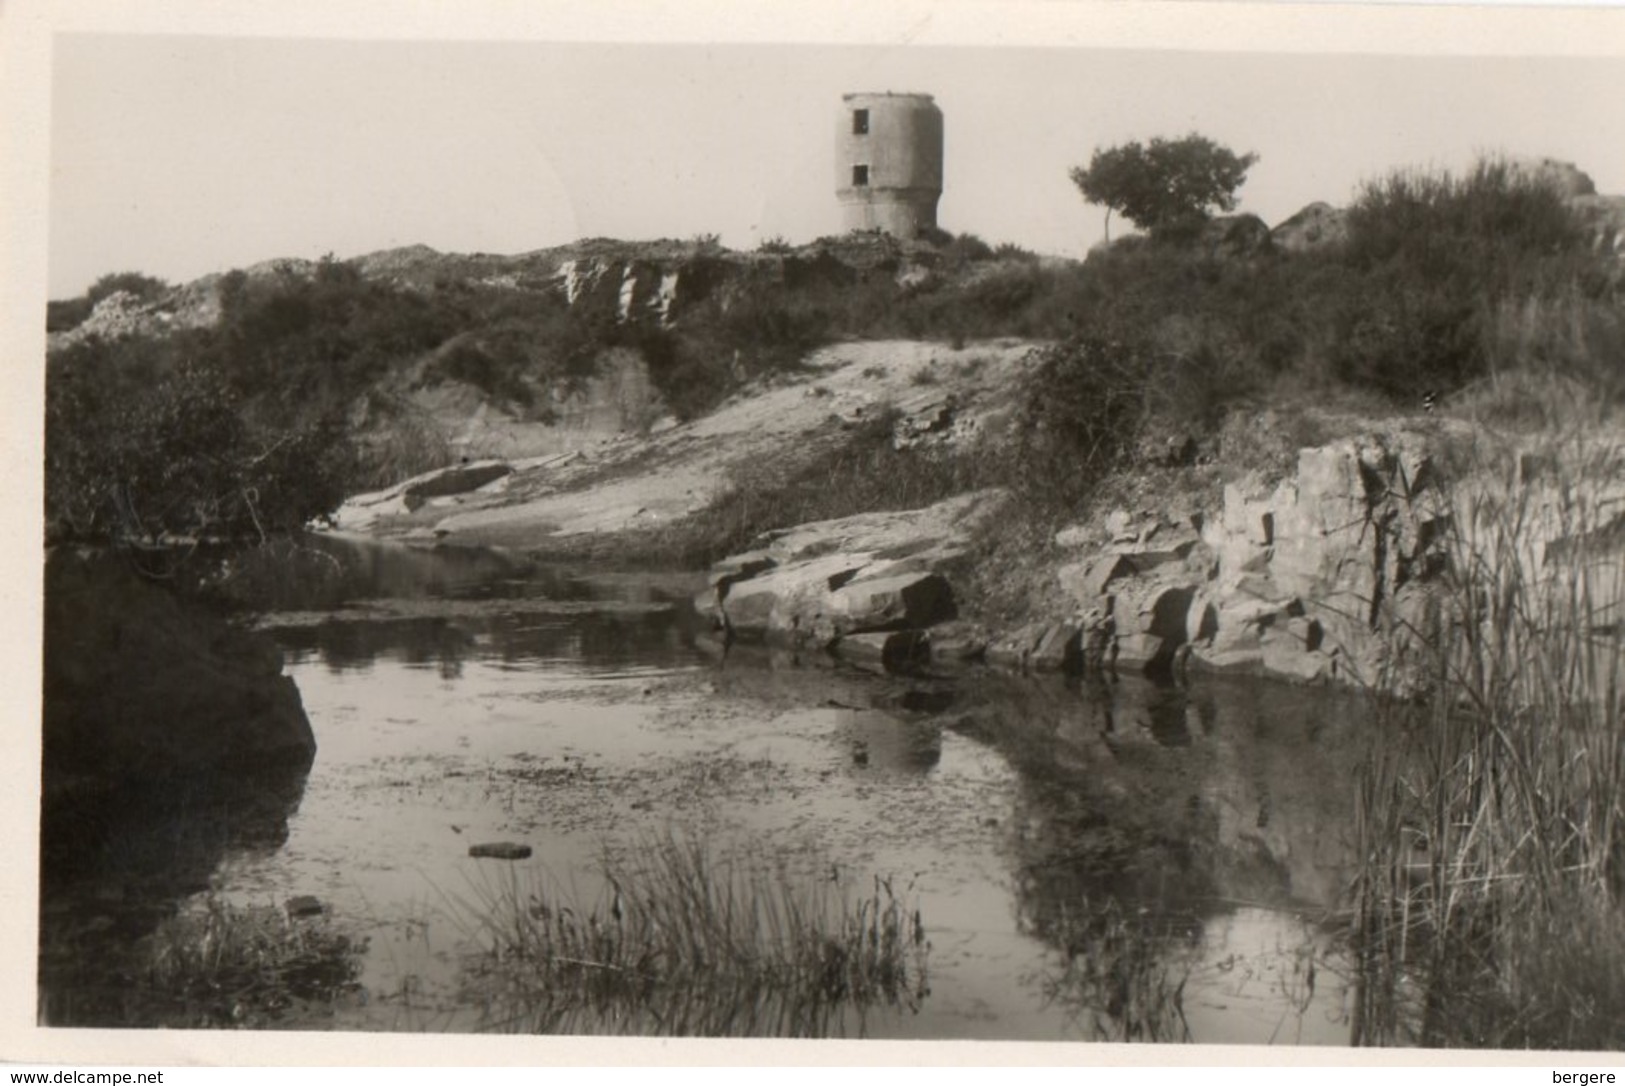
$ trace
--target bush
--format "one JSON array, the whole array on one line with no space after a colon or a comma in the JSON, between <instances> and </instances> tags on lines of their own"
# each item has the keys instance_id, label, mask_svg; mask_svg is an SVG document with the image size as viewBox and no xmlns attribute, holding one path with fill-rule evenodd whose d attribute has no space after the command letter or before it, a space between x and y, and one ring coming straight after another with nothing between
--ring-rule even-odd
<instances>
[{"instance_id":1,"label":"bush","mask_svg":"<svg viewBox=\"0 0 1625 1086\"><path fill-rule=\"evenodd\" d=\"M144 302L156 301L170 289L169 284L160 279L137 272L110 273L101 277L88 289L85 296L91 307L117 292L131 293Z\"/></svg>"},{"instance_id":2,"label":"bush","mask_svg":"<svg viewBox=\"0 0 1625 1086\"><path fill-rule=\"evenodd\" d=\"M251 425L227 379L212 367L170 357L152 343L138 340L109 345L96 343L52 361L48 370L46 430L46 506L51 533L73 539L155 542L164 536L250 538L295 529L336 509L345 492L351 453L340 418L331 414L299 426L269 430Z\"/></svg>"},{"instance_id":3,"label":"bush","mask_svg":"<svg viewBox=\"0 0 1625 1086\"><path fill-rule=\"evenodd\" d=\"M71 299L47 302L47 333L63 332L68 331L82 324L90 315L93 309L93 303L86 297L79 297Z\"/></svg>"},{"instance_id":4,"label":"bush","mask_svg":"<svg viewBox=\"0 0 1625 1086\"><path fill-rule=\"evenodd\" d=\"M516 341L512 335L461 338L440 351L425 372L424 384L437 384L443 380L454 380L474 386L496 400L528 407L534 403L534 393L521 377L529 366L524 343Z\"/></svg>"},{"instance_id":5,"label":"bush","mask_svg":"<svg viewBox=\"0 0 1625 1086\"><path fill-rule=\"evenodd\" d=\"M1556 298L1577 293L1594 299L1607 289L1605 282L1587 274L1594 265L1582 223L1559 190L1549 182L1498 159L1484 159L1460 179L1447 173L1397 172L1366 186L1350 209L1344 259L1353 276L1345 293L1333 299L1334 365L1340 381L1373 387L1396 399L1414 400L1425 390L1449 393L1497 369L1531 360L1519 352L1506 352L1505 315L1508 308L1541 307Z\"/></svg>"},{"instance_id":6,"label":"bush","mask_svg":"<svg viewBox=\"0 0 1625 1086\"><path fill-rule=\"evenodd\" d=\"M1046 350L1027 387L1020 414L1018 462L1026 466L1021 487L1042 506L1069 510L1079 505L1095 482L1123 464L1138 441L1147 413L1148 380L1152 365L1149 346L1142 338L1092 333L1076 337Z\"/></svg>"}]
</instances>

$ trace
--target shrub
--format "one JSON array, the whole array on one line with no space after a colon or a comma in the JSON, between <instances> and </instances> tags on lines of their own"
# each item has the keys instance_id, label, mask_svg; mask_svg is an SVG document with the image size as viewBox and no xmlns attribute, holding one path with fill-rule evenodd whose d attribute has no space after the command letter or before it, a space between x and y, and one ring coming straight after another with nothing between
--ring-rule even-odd
<instances>
[{"instance_id":1,"label":"shrub","mask_svg":"<svg viewBox=\"0 0 1625 1086\"><path fill-rule=\"evenodd\" d=\"M1152 364L1149 345L1138 336L1089 332L1045 350L1029 382L1021 408L1018 462L1025 466L1022 488L1044 506L1069 510L1079 504L1096 481L1123 464L1137 442L1147 413L1148 380Z\"/></svg>"},{"instance_id":2,"label":"shrub","mask_svg":"<svg viewBox=\"0 0 1625 1086\"><path fill-rule=\"evenodd\" d=\"M94 306L87 296L47 302L47 333L68 331L83 323L90 315Z\"/></svg>"},{"instance_id":3,"label":"shrub","mask_svg":"<svg viewBox=\"0 0 1625 1086\"><path fill-rule=\"evenodd\" d=\"M106 297L121 291L133 294L142 301L149 302L157 300L170 289L169 284L160 279L137 272L122 272L103 275L87 290L85 297L92 307Z\"/></svg>"},{"instance_id":4,"label":"shrub","mask_svg":"<svg viewBox=\"0 0 1625 1086\"><path fill-rule=\"evenodd\" d=\"M993 257L997 260L1031 262L1038 262L1039 255L1017 244L1009 242L997 244L993 251Z\"/></svg>"},{"instance_id":5,"label":"shrub","mask_svg":"<svg viewBox=\"0 0 1625 1086\"><path fill-rule=\"evenodd\" d=\"M156 346L139 340L110 345L94 344L52 361L47 380L46 453L46 517L52 533L76 539L156 541L165 536L263 537L268 532L294 530L336 508L344 494L351 454L340 418L331 414L299 426L269 430L250 425L230 384L212 367L168 357Z\"/></svg>"},{"instance_id":6,"label":"shrub","mask_svg":"<svg viewBox=\"0 0 1625 1086\"><path fill-rule=\"evenodd\" d=\"M334 931L325 921L293 921L277 907L235 907L210 895L203 909L184 912L164 922L146 941L149 958L136 984L145 997L135 1003L143 1020L138 1024L190 1028L263 1027L300 1012L330 1008L341 995L359 990L360 959L368 943Z\"/></svg>"},{"instance_id":7,"label":"shrub","mask_svg":"<svg viewBox=\"0 0 1625 1086\"><path fill-rule=\"evenodd\" d=\"M1341 381L1374 387L1395 398L1414 399L1424 390L1452 391L1488 374L1493 367L1524 363L1524 357L1508 357L1503 336L1507 307L1543 306L1547 300L1580 290L1593 298L1605 285L1585 275L1594 258L1588 253L1583 223L1552 183L1497 159L1483 159L1459 179L1445 172L1397 172L1366 186L1349 210L1345 262L1354 275L1345 294L1334 297L1334 364Z\"/></svg>"},{"instance_id":8,"label":"shrub","mask_svg":"<svg viewBox=\"0 0 1625 1086\"><path fill-rule=\"evenodd\" d=\"M943 258L949 266L961 265L990 260L994 257L994 249L979 237L973 234L967 233L956 236L943 247Z\"/></svg>"}]
</instances>

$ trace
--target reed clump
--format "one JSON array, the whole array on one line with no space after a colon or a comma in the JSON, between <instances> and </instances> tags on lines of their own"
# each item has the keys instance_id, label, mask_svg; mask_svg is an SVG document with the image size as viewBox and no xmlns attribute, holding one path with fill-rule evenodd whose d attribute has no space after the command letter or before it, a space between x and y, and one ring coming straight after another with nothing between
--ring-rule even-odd
<instances>
[{"instance_id":1,"label":"reed clump","mask_svg":"<svg viewBox=\"0 0 1625 1086\"><path fill-rule=\"evenodd\" d=\"M1625 601L1625 451L1617 436L1577 427L1561 438L1509 440L1479 448L1449 491L1448 567L1424 621L1396 622L1395 631L1423 692L1418 698L1378 698L1380 725L1359 781L1357 830L1360 861L1353 944L1360 979L1354 1025L1355 1043L1588 1049L1620 1047L1625 1040Z\"/></svg>"},{"instance_id":2,"label":"reed clump","mask_svg":"<svg viewBox=\"0 0 1625 1086\"><path fill-rule=\"evenodd\" d=\"M368 942L337 931L322 917L294 919L278 906L238 906L210 895L199 907L187 909L164 921L139 944L133 957L118 969L122 989L114 1009L111 998L91 1000L83 1024L145 1028L298 1028L331 1011L338 1000L361 989L357 979ZM79 1024L71 1010L59 1024Z\"/></svg>"},{"instance_id":3,"label":"reed clump","mask_svg":"<svg viewBox=\"0 0 1625 1086\"><path fill-rule=\"evenodd\" d=\"M485 1006L489 1027L519 1032L624 1033L653 1035L816 1037L863 1032L872 1011L913 1012L928 993L926 967L929 945L918 909L886 879L875 877L867 892L854 895L841 878L800 877L758 856L718 860L702 842L668 837L644 842L603 862L604 891L591 905L524 879L515 871L474 889L473 899L453 902L472 949L463 964L470 995Z\"/></svg>"},{"instance_id":4,"label":"reed clump","mask_svg":"<svg viewBox=\"0 0 1625 1086\"><path fill-rule=\"evenodd\" d=\"M1185 1013L1184 992L1191 973L1189 961L1180 963L1169 933L1142 912L1133 912L1111 899L1097 908L1085 901L1079 910L1063 909L1054 929L1064 945L1060 967L1042 978L1045 1000L1066 1009L1089 1040L1115 1042L1184 1043L1193 1039Z\"/></svg>"}]
</instances>

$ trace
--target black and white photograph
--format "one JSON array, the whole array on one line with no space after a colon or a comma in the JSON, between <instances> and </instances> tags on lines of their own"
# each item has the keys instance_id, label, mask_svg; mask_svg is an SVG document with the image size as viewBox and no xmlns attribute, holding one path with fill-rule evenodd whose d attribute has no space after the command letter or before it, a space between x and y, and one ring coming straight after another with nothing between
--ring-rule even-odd
<instances>
[{"instance_id":1,"label":"black and white photograph","mask_svg":"<svg viewBox=\"0 0 1625 1086\"><path fill-rule=\"evenodd\" d=\"M381 2L281 21L243 5L74 6L48 29L0 18L37 39L39 171L9 199L31 209L5 270L25 330L7 368L15 613L11 778L13 988L33 1057L70 1060L88 1030L112 1053L150 1041L246 1034L259 1062L297 1061L333 1035L388 1063L395 1044L596 1038L884 1042L1032 1042L1070 1060L1287 1049L1610 1054L1625 1048L1625 20L1622 10L947 2L877 12L833 5L477 4L463 14Z\"/></svg>"}]
</instances>

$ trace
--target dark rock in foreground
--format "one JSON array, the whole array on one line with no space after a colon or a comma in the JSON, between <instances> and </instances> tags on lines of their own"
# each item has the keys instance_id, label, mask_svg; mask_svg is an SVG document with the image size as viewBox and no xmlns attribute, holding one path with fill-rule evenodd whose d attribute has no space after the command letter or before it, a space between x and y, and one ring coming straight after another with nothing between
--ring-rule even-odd
<instances>
[{"instance_id":1,"label":"dark rock in foreground","mask_svg":"<svg viewBox=\"0 0 1625 1086\"><path fill-rule=\"evenodd\" d=\"M114 552L57 550L47 556L44 602L44 783L47 802L69 785L96 786L217 772L254 771L283 767L308 768L315 756L315 739L293 680L283 675L280 650L266 637L233 627L210 610L140 576L126 556Z\"/></svg>"}]
</instances>

